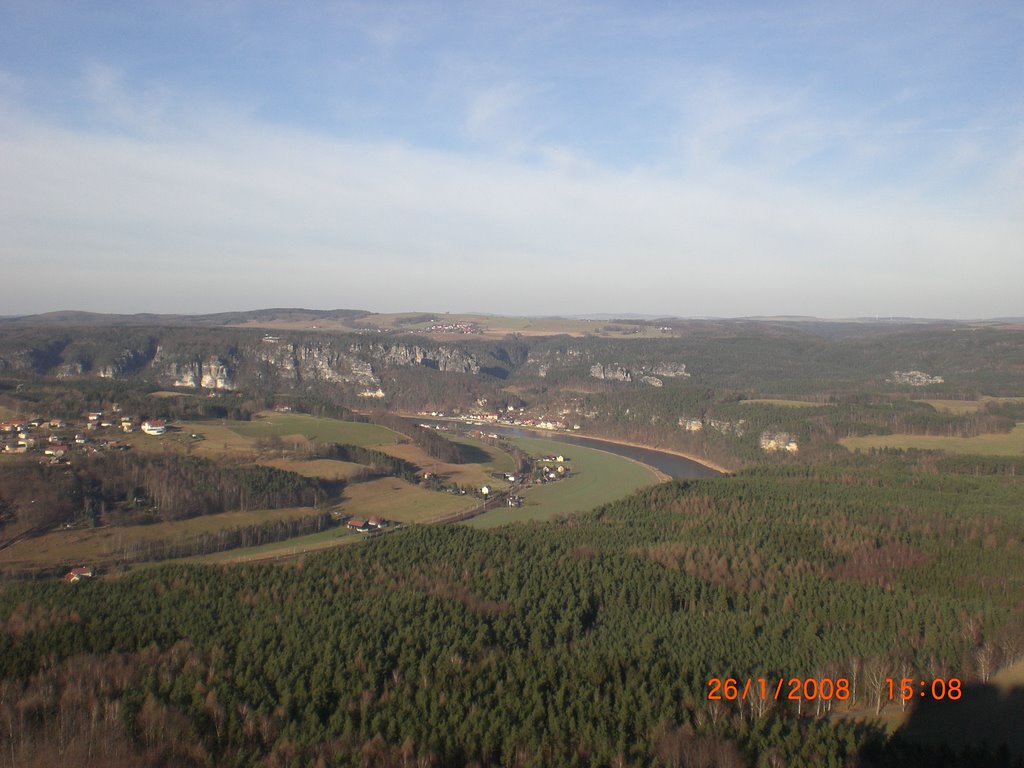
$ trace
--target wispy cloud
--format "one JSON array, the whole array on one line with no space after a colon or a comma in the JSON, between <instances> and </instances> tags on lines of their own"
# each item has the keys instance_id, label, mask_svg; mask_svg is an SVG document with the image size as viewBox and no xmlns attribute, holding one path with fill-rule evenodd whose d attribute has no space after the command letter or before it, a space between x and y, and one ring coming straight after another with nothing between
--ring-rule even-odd
<instances>
[{"instance_id":1,"label":"wispy cloud","mask_svg":"<svg viewBox=\"0 0 1024 768\"><path fill-rule=\"evenodd\" d=\"M181 16L160 11L170 45L110 7L101 24L54 7L16 22L34 37L0 32L0 169L0 254L17 312L59 307L200 310L279 304L455 309L489 305L496 311L576 312L608 309L690 314L1018 314L1017 285L1024 281L1024 106L1014 88L1021 78L1011 34L966 12L938 11L914 27L913 10L877 5L873 14L799 3L764 9L635 8L614 3L437 6L352 3L295 10L228 0L217 6L189 5Z\"/></svg>"},{"instance_id":2,"label":"wispy cloud","mask_svg":"<svg viewBox=\"0 0 1024 768\"><path fill-rule=\"evenodd\" d=\"M186 123L204 126L190 135L70 131L31 118L0 133L0 257L21 267L14 277L15 312L41 308L33 285L56 263L68 279L48 288L46 305L109 309L112 295L122 309L202 310L286 303L316 306L368 306L375 309L480 307L484 298L495 311L578 312L610 307L681 314L746 314L759 313L971 315L1012 312L1024 269L1018 255L1022 226L1006 216L963 217L954 210L905 201L863 199L856 208L762 178L734 173L696 181L652 171L619 171L583 166L468 157L392 143L343 141L262 124L244 113L214 120L218 110L177 105ZM1002 281L967 292L959 275L966 254L1003 272ZM128 107L123 118L134 125L139 111Z\"/></svg>"}]
</instances>

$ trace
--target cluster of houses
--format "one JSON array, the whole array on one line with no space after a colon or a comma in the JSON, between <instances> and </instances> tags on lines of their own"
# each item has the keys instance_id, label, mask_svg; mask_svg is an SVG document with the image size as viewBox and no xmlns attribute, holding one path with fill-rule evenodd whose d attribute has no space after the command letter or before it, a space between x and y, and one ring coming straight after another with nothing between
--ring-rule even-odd
<instances>
[{"instance_id":1,"label":"cluster of houses","mask_svg":"<svg viewBox=\"0 0 1024 768\"><path fill-rule=\"evenodd\" d=\"M345 524L348 529L363 533L382 530L397 524L378 516L372 516L367 519L355 518L349 518Z\"/></svg>"},{"instance_id":2,"label":"cluster of houses","mask_svg":"<svg viewBox=\"0 0 1024 768\"><path fill-rule=\"evenodd\" d=\"M166 421L155 419L145 420L140 423L136 417L122 414L119 407L114 403L111 414L90 411L81 422L69 423L60 418L50 419L39 417L29 419L0 422L0 452L17 454L39 453L51 461L62 461L71 451L94 452L130 448L128 444L109 439L111 433L130 433L140 429L148 435L161 435L167 430Z\"/></svg>"},{"instance_id":3,"label":"cluster of houses","mask_svg":"<svg viewBox=\"0 0 1024 768\"><path fill-rule=\"evenodd\" d=\"M485 423L497 424L512 427L524 427L547 430L578 431L581 426L577 423L570 425L561 418L552 418L545 415L534 417L525 415L525 409L509 405L505 411L475 411L458 415L458 419L470 425L481 425ZM429 412L420 412L418 415L444 418L446 414L442 411L433 411Z\"/></svg>"},{"instance_id":4,"label":"cluster of houses","mask_svg":"<svg viewBox=\"0 0 1024 768\"><path fill-rule=\"evenodd\" d=\"M550 455L541 457L535 468L534 475L534 484L540 484L552 482L565 478L569 473L569 469L565 464L568 460L564 455Z\"/></svg>"},{"instance_id":5,"label":"cluster of houses","mask_svg":"<svg viewBox=\"0 0 1024 768\"><path fill-rule=\"evenodd\" d=\"M451 323L436 323L429 326L425 329L427 332L471 335L483 333L483 329L479 324L471 322L455 322Z\"/></svg>"}]
</instances>

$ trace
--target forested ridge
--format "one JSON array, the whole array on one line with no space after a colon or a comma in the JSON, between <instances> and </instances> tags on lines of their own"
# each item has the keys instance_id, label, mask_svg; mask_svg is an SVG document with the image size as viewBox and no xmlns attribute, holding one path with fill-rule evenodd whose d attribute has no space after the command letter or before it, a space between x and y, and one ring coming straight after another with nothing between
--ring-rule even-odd
<instances>
[{"instance_id":1,"label":"forested ridge","mask_svg":"<svg viewBox=\"0 0 1024 768\"><path fill-rule=\"evenodd\" d=\"M550 523L477 531L459 527L416 527L308 559L298 567L161 567L98 583L12 585L0 592L0 725L11 744L0 764L49 765L56 754L93 765L787 765L902 764L933 765L941 755L889 740L879 728L835 719L850 707L874 708L884 677L987 679L998 667L1020 657L1024 609L1024 486L1017 462L892 454L853 457L830 465L761 469L723 478L664 484L590 513ZM852 701L746 704L707 701L709 677L846 677L852 681Z\"/></svg>"}]
</instances>

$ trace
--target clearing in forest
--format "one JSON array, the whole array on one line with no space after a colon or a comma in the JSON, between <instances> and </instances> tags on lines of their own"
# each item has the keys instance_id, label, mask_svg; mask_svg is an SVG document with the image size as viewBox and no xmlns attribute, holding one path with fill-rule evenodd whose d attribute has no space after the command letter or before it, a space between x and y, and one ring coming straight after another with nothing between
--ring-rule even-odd
<instances>
[{"instance_id":1,"label":"clearing in forest","mask_svg":"<svg viewBox=\"0 0 1024 768\"><path fill-rule=\"evenodd\" d=\"M849 450L866 450L874 448L886 448L940 450L952 453L997 456L1024 456L1024 423L1019 423L1013 430L1007 433L984 434L973 437L955 437L899 434L893 435L872 435L844 438L838 442Z\"/></svg>"}]
</instances>

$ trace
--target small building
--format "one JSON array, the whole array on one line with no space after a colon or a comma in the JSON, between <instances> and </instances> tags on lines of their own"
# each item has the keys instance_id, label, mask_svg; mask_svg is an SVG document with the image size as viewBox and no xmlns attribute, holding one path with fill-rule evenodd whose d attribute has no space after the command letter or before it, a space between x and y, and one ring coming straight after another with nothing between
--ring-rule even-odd
<instances>
[{"instance_id":1,"label":"small building","mask_svg":"<svg viewBox=\"0 0 1024 768\"><path fill-rule=\"evenodd\" d=\"M85 567L72 568L63 578L65 582L69 584L76 583L85 578L91 578L95 576L95 569L90 566Z\"/></svg>"},{"instance_id":2,"label":"small building","mask_svg":"<svg viewBox=\"0 0 1024 768\"><path fill-rule=\"evenodd\" d=\"M142 431L150 435L163 435L166 431L166 422L163 420L155 420L148 420L143 422L141 426Z\"/></svg>"}]
</instances>

